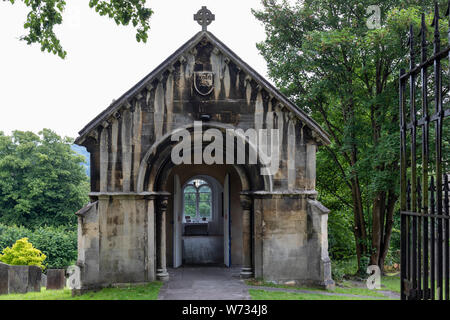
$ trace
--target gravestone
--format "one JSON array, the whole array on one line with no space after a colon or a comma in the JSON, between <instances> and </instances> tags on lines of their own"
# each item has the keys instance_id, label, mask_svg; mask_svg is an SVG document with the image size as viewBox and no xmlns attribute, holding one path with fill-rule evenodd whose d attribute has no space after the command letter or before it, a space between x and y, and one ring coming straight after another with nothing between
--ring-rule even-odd
<instances>
[{"instance_id":1,"label":"gravestone","mask_svg":"<svg viewBox=\"0 0 450 320\"><path fill-rule=\"evenodd\" d=\"M49 290L56 290L63 289L65 286L65 281L66 283L65 276L65 269L49 269L47 272L47 284L46 288Z\"/></svg>"},{"instance_id":2,"label":"gravestone","mask_svg":"<svg viewBox=\"0 0 450 320\"><path fill-rule=\"evenodd\" d=\"M34 266L15 266L10 265L9 268L9 282L8 280L9 293L25 293L33 291L38 292L40 291L41 285L40 286L42 272L40 267Z\"/></svg>"},{"instance_id":3,"label":"gravestone","mask_svg":"<svg viewBox=\"0 0 450 320\"><path fill-rule=\"evenodd\" d=\"M41 277L41 287L47 287L47 276L44 274L42 274Z\"/></svg>"},{"instance_id":4,"label":"gravestone","mask_svg":"<svg viewBox=\"0 0 450 320\"><path fill-rule=\"evenodd\" d=\"M28 266L29 270L28 275L28 286L27 291L30 292L40 292L41 288L42 270L40 267L36 266Z\"/></svg>"},{"instance_id":5,"label":"gravestone","mask_svg":"<svg viewBox=\"0 0 450 320\"><path fill-rule=\"evenodd\" d=\"M8 294L9 292L8 280L9 274L9 265L5 264L0 262L0 295L3 294Z\"/></svg>"},{"instance_id":6,"label":"gravestone","mask_svg":"<svg viewBox=\"0 0 450 320\"><path fill-rule=\"evenodd\" d=\"M9 293L27 293L28 285L28 266L10 266L9 271Z\"/></svg>"}]
</instances>

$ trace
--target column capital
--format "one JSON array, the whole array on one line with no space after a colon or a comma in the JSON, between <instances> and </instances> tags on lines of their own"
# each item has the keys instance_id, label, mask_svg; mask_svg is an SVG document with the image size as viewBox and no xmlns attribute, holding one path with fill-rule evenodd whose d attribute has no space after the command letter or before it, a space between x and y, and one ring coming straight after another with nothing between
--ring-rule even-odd
<instances>
[{"instance_id":1,"label":"column capital","mask_svg":"<svg viewBox=\"0 0 450 320\"><path fill-rule=\"evenodd\" d=\"M159 209L159 210L161 214L165 214L167 210L168 207L169 197L168 195L158 195L157 198Z\"/></svg>"},{"instance_id":2,"label":"column capital","mask_svg":"<svg viewBox=\"0 0 450 320\"><path fill-rule=\"evenodd\" d=\"M240 201L241 205L244 210L251 210L253 204L253 200L251 196L243 194L240 194Z\"/></svg>"}]
</instances>

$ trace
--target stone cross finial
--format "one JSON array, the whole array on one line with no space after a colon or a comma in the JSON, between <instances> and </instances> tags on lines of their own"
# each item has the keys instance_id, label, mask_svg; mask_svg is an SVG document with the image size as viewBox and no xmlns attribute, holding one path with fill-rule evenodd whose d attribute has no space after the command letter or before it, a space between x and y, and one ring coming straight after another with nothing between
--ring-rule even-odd
<instances>
[{"instance_id":1,"label":"stone cross finial","mask_svg":"<svg viewBox=\"0 0 450 320\"><path fill-rule=\"evenodd\" d=\"M198 22L202 27L202 31L207 31L207 26L210 24L215 20L215 16L206 6L202 6L202 8L195 14L194 15L194 20Z\"/></svg>"}]
</instances>

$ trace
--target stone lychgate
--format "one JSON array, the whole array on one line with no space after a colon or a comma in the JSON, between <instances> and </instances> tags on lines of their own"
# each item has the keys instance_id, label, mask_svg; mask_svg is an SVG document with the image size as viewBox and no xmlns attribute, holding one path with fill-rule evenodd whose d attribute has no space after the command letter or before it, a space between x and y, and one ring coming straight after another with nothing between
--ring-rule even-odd
<instances>
[{"instance_id":1,"label":"stone lychgate","mask_svg":"<svg viewBox=\"0 0 450 320\"><path fill-rule=\"evenodd\" d=\"M216 17L204 7L194 17L202 29L154 70L97 116L80 131L75 143L86 147L91 156L91 203L78 212L78 264L81 270L81 289L88 289L120 283L137 283L169 278L170 270L192 262L221 264L225 267L239 266L243 277L259 277L276 282L295 281L299 284L332 285L330 262L328 255L327 219L329 211L316 200L316 153L318 146L329 144L329 138L316 122L290 101L205 28ZM220 134L225 142L230 133L269 130L278 131L278 141L270 152L279 154L279 169L271 174L263 173L265 164L249 137L231 136L233 141L241 140L241 147L225 148L211 152L215 157L222 153L225 160L212 163L173 163L173 152L178 140L172 138L185 133L196 145L190 150L184 150L182 156L211 151L209 145L212 140L197 135L196 126L200 122L204 133L212 128L216 140ZM257 153L256 161L248 161L253 150Z\"/></svg>"}]
</instances>

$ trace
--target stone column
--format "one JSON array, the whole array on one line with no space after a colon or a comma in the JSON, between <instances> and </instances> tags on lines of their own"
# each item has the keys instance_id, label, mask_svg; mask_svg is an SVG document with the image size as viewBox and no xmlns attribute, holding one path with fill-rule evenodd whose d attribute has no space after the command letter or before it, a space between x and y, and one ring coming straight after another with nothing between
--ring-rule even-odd
<instances>
[{"instance_id":1,"label":"stone column","mask_svg":"<svg viewBox=\"0 0 450 320\"><path fill-rule=\"evenodd\" d=\"M158 280L162 280L163 281L168 280L169 276L167 272L166 265L166 217L168 202L168 196L164 195L158 197L158 217L159 215L158 224L158 254L157 273L156 275Z\"/></svg>"},{"instance_id":2,"label":"stone column","mask_svg":"<svg viewBox=\"0 0 450 320\"><path fill-rule=\"evenodd\" d=\"M243 211L242 216L242 239L243 243L242 250L242 268L240 274L241 278L249 278L253 276L252 265L251 248L252 244L251 233L251 220L252 198L246 195L241 195L240 200Z\"/></svg>"}]
</instances>

